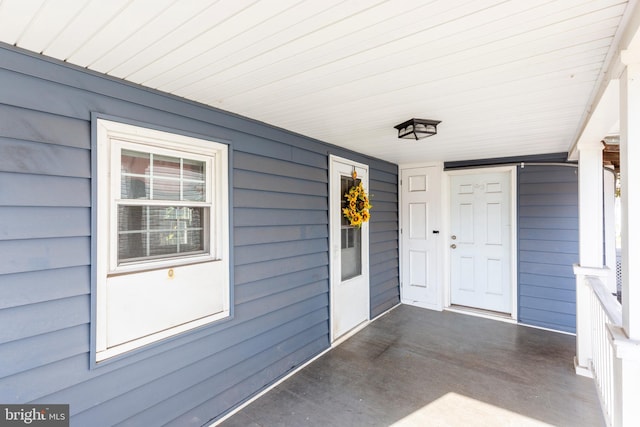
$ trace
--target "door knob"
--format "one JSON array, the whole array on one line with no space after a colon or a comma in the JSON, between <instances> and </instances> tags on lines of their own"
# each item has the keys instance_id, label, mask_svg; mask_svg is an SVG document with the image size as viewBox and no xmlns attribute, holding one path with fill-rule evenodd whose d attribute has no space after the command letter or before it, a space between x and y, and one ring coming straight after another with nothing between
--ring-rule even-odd
<instances>
[{"instance_id":1,"label":"door knob","mask_svg":"<svg viewBox=\"0 0 640 427\"><path fill-rule=\"evenodd\" d=\"M457 236L456 235L452 235L451 238L452 240L456 240Z\"/></svg>"},{"instance_id":2,"label":"door knob","mask_svg":"<svg viewBox=\"0 0 640 427\"><path fill-rule=\"evenodd\" d=\"M455 244L451 244L450 246L452 249L456 249L457 246Z\"/></svg>"}]
</instances>

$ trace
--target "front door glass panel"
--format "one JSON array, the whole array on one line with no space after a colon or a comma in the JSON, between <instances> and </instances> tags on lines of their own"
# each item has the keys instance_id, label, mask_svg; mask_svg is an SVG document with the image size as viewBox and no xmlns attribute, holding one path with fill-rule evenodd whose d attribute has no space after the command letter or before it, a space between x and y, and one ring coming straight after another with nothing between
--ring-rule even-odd
<instances>
[{"instance_id":1,"label":"front door glass panel","mask_svg":"<svg viewBox=\"0 0 640 427\"><path fill-rule=\"evenodd\" d=\"M344 281L358 276L362 274L362 255L361 251L362 247L362 231L360 227L356 227L349 225L349 221L342 214L341 219L341 280ZM351 177L341 176L341 212L346 206L347 202L343 195L347 193L350 187L359 182L359 180L354 181Z\"/></svg>"}]
</instances>

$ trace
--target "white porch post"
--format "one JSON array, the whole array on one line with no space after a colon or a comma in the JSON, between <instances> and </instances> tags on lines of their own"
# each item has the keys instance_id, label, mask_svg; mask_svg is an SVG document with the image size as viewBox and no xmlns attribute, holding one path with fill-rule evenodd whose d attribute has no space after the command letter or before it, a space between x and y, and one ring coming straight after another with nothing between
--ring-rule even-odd
<instances>
[{"instance_id":1,"label":"white porch post","mask_svg":"<svg viewBox=\"0 0 640 427\"><path fill-rule=\"evenodd\" d=\"M580 251L579 258L581 267L598 268L603 268L603 157L602 153L604 148L601 141L595 141L588 146L579 148L579 227Z\"/></svg>"},{"instance_id":2,"label":"white porch post","mask_svg":"<svg viewBox=\"0 0 640 427\"><path fill-rule=\"evenodd\" d=\"M615 333L613 343L617 358L615 370L619 373L617 388L618 402L616 402L616 424L623 426L636 425L640 417L640 342L640 266L636 263L640 258L640 183L640 114L640 52L623 51L621 58L626 67L620 78L620 135L622 234L622 329L616 338Z\"/></svg>"},{"instance_id":3,"label":"white porch post","mask_svg":"<svg viewBox=\"0 0 640 427\"><path fill-rule=\"evenodd\" d=\"M578 147L579 159L579 254L580 265L574 268L576 276L576 354L575 365L576 373L586 376L591 376L590 361L592 357L590 291L584 276L591 274L602 275L603 259L603 171L602 155L603 147L601 141L596 140Z\"/></svg>"},{"instance_id":4,"label":"white porch post","mask_svg":"<svg viewBox=\"0 0 640 427\"><path fill-rule=\"evenodd\" d=\"M640 258L640 216L640 157L640 92L640 57L638 63L628 64L620 80L620 137L622 230L623 288L623 327L628 337L635 340L640 340L640 289L638 285L640 281L640 268L636 263Z\"/></svg>"}]
</instances>

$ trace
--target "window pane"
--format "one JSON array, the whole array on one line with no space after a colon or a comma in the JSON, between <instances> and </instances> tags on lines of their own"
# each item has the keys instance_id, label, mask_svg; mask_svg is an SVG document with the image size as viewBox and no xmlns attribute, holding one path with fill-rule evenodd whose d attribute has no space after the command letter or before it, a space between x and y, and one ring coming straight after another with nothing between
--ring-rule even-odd
<instances>
[{"instance_id":1,"label":"window pane","mask_svg":"<svg viewBox=\"0 0 640 427\"><path fill-rule=\"evenodd\" d=\"M360 275L362 271L362 263L361 246L362 232L360 228L354 227L349 225L349 221L342 214L341 227L341 280L346 280ZM352 185L359 182L359 180L355 181L349 177L342 176L341 181L341 210L346 207L346 200L344 196Z\"/></svg>"},{"instance_id":2,"label":"window pane","mask_svg":"<svg viewBox=\"0 0 640 427\"><path fill-rule=\"evenodd\" d=\"M205 186L204 181L200 183L196 182L186 182L186 180L183 184L183 200L188 201L206 201Z\"/></svg>"},{"instance_id":3,"label":"window pane","mask_svg":"<svg viewBox=\"0 0 640 427\"><path fill-rule=\"evenodd\" d=\"M181 200L180 195L180 180L175 180L159 178L154 178L153 183L153 200Z\"/></svg>"},{"instance_id":4,"label":"window pane","mask_svg":"<svg viewBox=\"0 0 640 427\"><path fill-rule=\"evenodd\" d=\"M180 179L180 158L174 157L165 156L154 154L153 157L153 173L154 177L162 176L163 177L172 177L176 179Z\"/></svg>"},{"instance_id":5,"label":"window pane","mask_svg":"<svg viewBox=\"0 0 640 427\"><path fill-rule=\"evenodd\" d=\"M123 176L121 180L121 199L149 199L149 195L148 191L149 187L149 180L145 178L140 178L128 176Z\"/></svg>"},{"instance_id":6,"label":"window pane","mask_svg":"<svg viewBox=\"0 0 640 427\"><path fill-rule=\"evenodd\" d=\"M183 200L194 201L205 201L206 197L205 187L206 171L206 166L204 162L188 159L183 159Z\"/></svg>"},{"instance_id":7,"label":"window pane","mask_svg":"<svg viewBox=\"0 0 640 427\"><path fill-rule=\"evenodd\" d=\"M121 199L149 199L149 174L150 154L129 150L122 150L121 157Z\"/></svg>"},{"instance_id":8,"label":"window pane","mask_svg":"<svg viewBox=\"0 0 640 427\"><path fill-rule=\"evenodd\" d=\"M183 176L185 180L191 180L195 181L204 182L205 178L205 162L188 159L183 159Z\"/></svg>"},{"instance_id":9,"label":"window pane","mask_svg":"<svg viewBox=\"0 0 640 427\"><path fill-rule=\"evenodd\" d=\"M180 173L181 169L180 158L167 156L153 154L153 200L181 200L180 187Z\"/></svg>"},{"instance_id":10,"label":"window pane","mask_svg":"<svg viewBox=\"0 0 640 427\"><path fill-rule=\"evenodd\" d=\"M346 280L360 275L362 270L361 242L362 232L361 228L349 227L342 229L341 238L342 242L341 243L341 280Z\"/></svg>"},{"instance_id":11,"label":"window pane","mask_svg":"<svg viewBox=\"0 0 640 427\"><path fill-rule=\"evenodd\" d=\"M163 256L178 256L191 253L199 253L208 250L204 236L208 208L202 207L148 206L132 206L120 205L118 209L118 262L136 261Z\"/></svg>"}]
</instances>

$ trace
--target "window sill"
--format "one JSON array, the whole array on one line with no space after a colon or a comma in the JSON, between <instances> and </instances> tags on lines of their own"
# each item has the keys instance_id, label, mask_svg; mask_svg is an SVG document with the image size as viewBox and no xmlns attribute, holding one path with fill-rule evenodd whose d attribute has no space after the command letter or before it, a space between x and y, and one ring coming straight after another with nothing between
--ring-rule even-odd
<instances>
[{"instance_id":1,"label":"window sill","mask_svg":"<svg viewBox=\"0 0 640 427\"><path fill-rule=\"evenodd\" d=\"M199 255L187 258L179 258L167 260L163 260L159 262L140 263L136 264L122 266L113 271L107 273L107 278L131 274L135 274L179 267L221 261L221 260L208 255L204 256Z\"/></svg>"}]
</instances>

